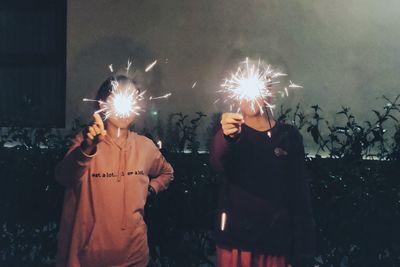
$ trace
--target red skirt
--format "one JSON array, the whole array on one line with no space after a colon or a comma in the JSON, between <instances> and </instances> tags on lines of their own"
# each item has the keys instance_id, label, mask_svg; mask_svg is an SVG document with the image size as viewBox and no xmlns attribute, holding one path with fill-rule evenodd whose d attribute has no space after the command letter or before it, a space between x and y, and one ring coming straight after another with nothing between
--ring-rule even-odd
<instances>
[{"instance_id":1,"label":"red skirt","mask_svg":"<svg viewBox=\"0 0 400 267\"><path fill-rule=\"evenodd\" d=\"M287 267L288 265L286 258L283 256L273 256L260 254L256 254L249 251L243 251L236 249L224 249L217 246L217 267Z\"/></svg>"}]
</instances>

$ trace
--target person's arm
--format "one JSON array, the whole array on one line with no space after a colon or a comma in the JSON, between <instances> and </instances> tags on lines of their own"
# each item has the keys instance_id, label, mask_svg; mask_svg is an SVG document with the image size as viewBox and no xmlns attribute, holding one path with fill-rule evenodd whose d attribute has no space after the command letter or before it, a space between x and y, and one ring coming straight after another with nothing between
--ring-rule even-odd
<instances>
[{"instance_id":1,"label":"person's arm","mask_svg":"<svg viewBox=\"0 0 400 267\"><path fill-rule=\"evenodd\" d=\"M168 188L168 186L173 179L173 170L172 166L168 163L157 147L154 146L154 158L151 167L149 171L149 177L151 178L150 183L150 188L149 194L153 189L155 194L157 194L162 191Z\"/></svg>"},{"instance_id":2,"label":"person's arm","mask_svg":"<svg viewBox=\"0 0 400 267\"><path fill-rule=\"evenodd\" d=\"M106 133L103 123L99 115L95 113L94 118L94 122L84 130L83 134L78 135L73 141L73 143L63 160L56 165L55 174L56 180L62 185L66 187L79 183L81 178L88 168L91 160L96 154L97 148L97 144L102 141Z\"/></svg>"},{"instance_id":3,"label":"person's arm","mask_svg":"<svg viewBox=\"0 0 400 267\"><path fill-rule=\"evenodd\" d=\"M311 199L308 177L306 173L305 158L304 148L301 134L296 130L293 136L293 145L290 157L291 157L291 169L290 173L291 177L291 207L293 216L294 236L292 263L293 267L303 266L303 264L311 260L315 253L315 223L312 210Z\"/></svg>"},{"instance_id":4,"label":"person's arm","mask_svg":"<svg viewBox=\"0 0 400 267\"><path fill-rule=\"evenodd\" d=\"M83 139L82 136L77 136L74 140L71 147L62 161L57 164L55 171L55 176L57 181L62 185L66 187L71 186L80 182L80 179L87 170L89 166L91 159L95 156L95 152L87 154L83 151L82 146Z\"/></svg>"},{"instance_id":5,"label":"person's arm","mask_svg":"<svg viewBox=\"0 0 400 267\"><path fill-rule=\"evenodd\" d=\"M234 143L237 141L241 132L241 125L244 121L242 115L237 113L223 113L221 119L221 128L217 132L214 137L212 141L209 150L210 154L210 163L213 168L218 172L224 172L224 163L225 157Z\"/></svg>"},{"instance_id":6,"label":"person's arm","mask_svg":"<svg viewBox=\"0 0 400 267\"><path fill-rule=\"evenodd\" d=\"M233 144L237 141L238 137L238 136L234 137L234 138L224 135L222 129L219 129L212 140L209 150L209 156L210 164L216 172L224 172L225 167L224 169L225 164L224 163L227 155L232 147Z\"/></svg>"}]
</instances>

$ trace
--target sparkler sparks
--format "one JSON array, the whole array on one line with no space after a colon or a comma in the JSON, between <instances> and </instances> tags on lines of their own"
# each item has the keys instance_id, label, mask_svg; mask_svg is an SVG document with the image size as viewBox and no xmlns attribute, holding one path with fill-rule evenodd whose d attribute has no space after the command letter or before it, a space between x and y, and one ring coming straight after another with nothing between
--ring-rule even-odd
<instances>
[{"instance_id":1,"label":"sparkler sparks","mask_svg":"<svg viewBox=\"0 0 400 267\"><path fill-rule=\"evenodd\" d=\"M128 59L126 70L126 75L129 76L128 73L129 75L129 71L132 64L132 63L133 62Z\"/></svg>"},{"instance_id":2,"label":"sparkler sparks","mask_svg":"<svg viewBox=\"0 0 400 267\"><path fill-rule=\"evenodd\" d=\"M298 85L294 83L290 80L290 83L289 88L304 88L302 87L304 86Z\"/></svg>"},{"instance_id":3,"label":"sparkler sparks","mask_svg":"<svg viewBox=\"0 0 400 267\"><path fill-rule=\"evenodd\" d=\"M141 102L145 99L144 95L147 91L140 92L130 80L128 75L132 64L132 60L128 60L125 70L126 70L126 78L130 81L123 80L121 83L116 80L112 80L111 83L112 88L110 94L106 100L99 100L84 98L83 101L86 102L97 102L100 108L94 113L97 114L102 113L104 116L104 121L111 117L119 119L125 119L130 117L135 114L136 115L140 115L140 112L143 111ZM161 96L155 97L150 96L148 100L165 99L171 96L171 92ZM157 64L157 60L156 60L146 67L145 72L149 71ZM108 67L111 72L114 72L113 66L111 63ZM120 129L118 128L117 136L120 137Z\"/></svg>"},{"instance_id":4,"label":"sparkler sparks","mask_svg":"<svg viewBox=\"0 0 400 267\"><path fill-rule=\"evenodd\" d=\"M221 215L221 228L220 226L221 231L224 231L225 229L227 219L227 215L226 212L223 212Z\"/></svg>"},{"instance_id":5,"label":"sparkler sparks","mask_svg":"<svg viewBox=\"0 0 400 267\"><path fill-rule=\"evenodd\" d=\"M167 94L161 96L155 97L150 96L149 99L150 100L164 99L168 98L172 95L171 93L167 93Z\"/></svg>"},{"instance_id":6,"label":"sparkler sparks","mask_svg":"<svg viewBox=\"0 0 400 267\"><path fill-rule=\"evenodd\" d=\"M154 61L146 67L145 72L147 72L151 70L157 63L157 60Z\"/></svg>"},{"instance_id":7,"label":"sparkler sparks","mask_svg":"<svg viewBox=\"0 0 400 267\"><path fill-rule=\"evenodd\" d=\"M98 102L100 107L101 108L94 113L103 113L105 116L105 120L110 117L123 118L127 118L134 114L139 115L141 110L140 102L144 99L144 95L146 91L140 93L133 84L120 84L116 81L112 81L112 91L110 95L106 101L99 100L95 100L84 98L83 101L87 101Z\"/></svg>"},{"instance_id":8,"label":"sparkler sparks","mask_svg":"<svg viewBox=\"0 0 400 267\"><path fill-rule=\"evenodd\" d=\"M282 96L288 95L288 88L302 88L302 86L295 84L291 81L289 86L285 87L283 90L276 87L282 82L277 78L287 76L287 74L276 71L269 65L267 65L259 59L257 63L251 63L247 57L239 66L236 72L231 74L229 78L226 78L221 85L222 90L218 91L223 93L228 97L222 102L233 102L240 105L243 101L249 101L253 110L258 107L263 114L264 108L268 108L272 111L274 109L274 105L270 101L278 94Z\"/></svg>"}]
</instances>

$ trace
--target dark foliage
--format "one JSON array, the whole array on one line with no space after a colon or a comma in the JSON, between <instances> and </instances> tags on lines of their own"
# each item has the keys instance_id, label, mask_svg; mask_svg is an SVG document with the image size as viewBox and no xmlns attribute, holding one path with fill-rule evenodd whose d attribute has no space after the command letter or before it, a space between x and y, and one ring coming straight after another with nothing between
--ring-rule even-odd
<instances>
[{"instance_id":1,"label":"dark foliage","mask_svg":"<svg viewBox=\"0 0 400 267\"><path fill-rule=\"evenodd\" d=\"M315 266L400 266L400 144L399 107L398 96L393 102L385 98L388 103L381 111L374 110L376 121L359 123L345 106L337 115L343 117L343 125L334 125L324 120L321 108L317 105L311 107L311 114L305 114L299 105L294 110L281 108L279 119L295 125L310 135L319 148L316 157L307 157L307 164L310 177L313 205L317 224L318 250ZM0 141L0 169L2 173L0 211L2 215L0 222L0 266L53 266L56 249L56 237L63 197L63 189L55 183L53 172L55 165L63 156L68 145L67 138L55 130L41 129L9 128ZM199 113L192 119L182 113L172 114L164 132L169 140L163 140L167 150L163 152L175 168L175 180L167 191L148 201L146 208L151 256L151 266L214 266L213 259L215 253L212 232L219 178L208 166L208 154L198 154L199 140L197 130L205 114ZM71 135L82 126L77 121ZM14 141L15 147L2 147ZM212 120L218 125L218 115ZM193 153L179 153L187 149ZM322 158L319 154L326 154L327 158ZM209 136L214 127L210 126Z\"/></svg>"}]
</instances>

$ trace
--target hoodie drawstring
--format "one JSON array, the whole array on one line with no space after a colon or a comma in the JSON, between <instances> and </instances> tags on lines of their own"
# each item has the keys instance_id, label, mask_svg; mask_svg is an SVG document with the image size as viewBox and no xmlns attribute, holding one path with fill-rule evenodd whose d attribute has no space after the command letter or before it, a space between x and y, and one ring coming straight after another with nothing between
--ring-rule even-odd
<instances>
[{"instance_id":1,"label":"hoodie drawstring","mask_svg":"<svg viewBox=\"0 0 400 267\"><path fill-rule=\"evenodd\" d=\"M127 152L124 148L123 153L123 167L122 169L124 173L124 177L122 177L123 181L123 211L122 218L121 229L124 230L127 228L127 208L128 206L126 192L127 183L126 185L127 180L125 176L127 175L126 171L127 153Z\"/></svg>"}]
</instances>

